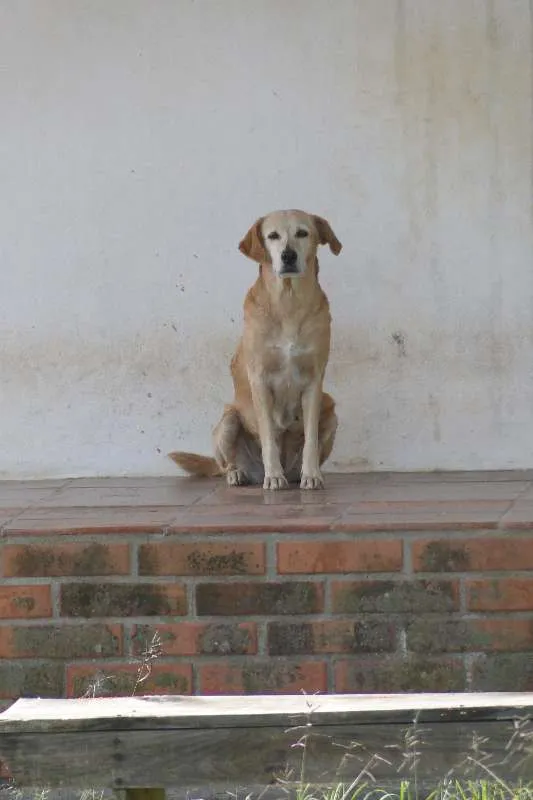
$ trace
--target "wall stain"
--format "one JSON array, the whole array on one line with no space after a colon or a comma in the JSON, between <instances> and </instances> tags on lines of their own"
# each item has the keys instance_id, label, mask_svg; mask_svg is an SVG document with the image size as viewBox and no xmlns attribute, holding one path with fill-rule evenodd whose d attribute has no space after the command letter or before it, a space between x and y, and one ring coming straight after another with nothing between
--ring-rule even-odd
<instances>
[{"instance_id":1,"label":"wall stain","mask_svg":"<svg viewBox=\"0 0 533 800\"><path fill-rule=\"evenodd\" d=\"M397 331L391 334L391 338L397 347L397 353L398 357L403 358L407 357L406 342L406 337L401 331Z\"/></svg>"},{"instance_id":2,"label":"wall stain","mask_svg":"<svg viewBox=\"0 0 533 800\"><path fill-rule=\"evenodd\" d=\"M436 442L441 442L440 405L438 398L434 395L430 393L428 397L428 406L432 422L433 436L433 440Z\"/></svg>"}]
</instances>

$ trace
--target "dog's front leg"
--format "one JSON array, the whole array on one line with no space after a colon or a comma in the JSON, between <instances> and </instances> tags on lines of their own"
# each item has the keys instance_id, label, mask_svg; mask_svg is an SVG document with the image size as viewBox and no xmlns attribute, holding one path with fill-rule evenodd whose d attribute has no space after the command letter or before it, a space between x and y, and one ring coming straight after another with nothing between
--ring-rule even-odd
<instances>
[{"instance_id":1,"label":"dog's front leg","mask_svg":"<svg viewBox=\"0 0 533 800\"><path fill-rule=\"evenodd\" d=\"M271 392L265 381L257 377L251 377L250 382L253 404L258 427L265 476L263 485L264 489L276 490L288 487L288 482L284 475L280 458L279 446L276 437L272 412L273 400Z\"/></svg>"},{"instance_id":2,"label":"dog's front leg","mask_svg":"<svg viewBox=\"0 0 533 800\"><path fill-rule=\"evenodd\" d=\"M322 381L320 380L310 385L304 392L302 396L302 404L304 431L304 445L302 457L302 464L301 489L314 489L323 488L324 482L320 469L319 442L319 425L322 396Z\"/></svg>"}]
</instances>

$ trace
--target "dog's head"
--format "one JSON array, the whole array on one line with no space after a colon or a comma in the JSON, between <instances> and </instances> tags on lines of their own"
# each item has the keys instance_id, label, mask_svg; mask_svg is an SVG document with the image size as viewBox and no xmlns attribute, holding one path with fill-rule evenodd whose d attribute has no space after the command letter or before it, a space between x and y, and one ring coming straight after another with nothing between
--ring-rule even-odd
<instances>
[{"instance_id":1,"label":"dog's head","mask_svg":"<svg viewBox=\"0 0 533 800\"><path fill-rule=\"evenodd\" d=\"M286 210L273 212L255 222L240 243L239 248L242 253L260 264L271 264L275 274L282 278L293 278L303 275L311 264L316 262L316 252L319 245L328 244L332 252L336 255L341 251L342 246L328 222L321 217L296 210Z\"/></svg>"}]
</instances>

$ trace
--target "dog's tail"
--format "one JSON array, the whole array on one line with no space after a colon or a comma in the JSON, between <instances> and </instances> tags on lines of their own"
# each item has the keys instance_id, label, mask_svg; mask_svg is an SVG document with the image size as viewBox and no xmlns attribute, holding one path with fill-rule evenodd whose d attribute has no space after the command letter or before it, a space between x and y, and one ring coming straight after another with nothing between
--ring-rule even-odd
<instances>
[{"instance_id":1,"label":"dog's tail","mask_svg":"<svg viewBox=\"0 0 533 800\"><path fill-rule=\"evenodd\" d=\"M221 476L224 474L214 458L187 452L173 452L168 455L178 466L190 475L208 478Z\"/></svg>"}]
</instances>

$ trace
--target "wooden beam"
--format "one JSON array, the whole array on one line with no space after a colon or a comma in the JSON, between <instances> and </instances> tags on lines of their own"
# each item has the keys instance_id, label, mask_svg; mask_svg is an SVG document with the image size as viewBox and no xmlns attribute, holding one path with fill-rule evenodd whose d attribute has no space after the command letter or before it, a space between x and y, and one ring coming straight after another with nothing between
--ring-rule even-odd
<instances>
[{"instance_id":1,"label":"wooden beam","mask_svg":"<svg viewBox=\"0 0 533 800\"><path fill-rule=\"evenodd\" d=\"M411 694L391 695L330 695L202 696L159 696L74 699L20 699L0 715L0 733L29 732L59 732L87 730L170 729L224 727L286 726L311 718L317 724L358 723L410 724L415 717L421 722L491 720L512 719L518 714L533 711L533 693L502 693Z\"/></svg>"},{"instance_id":2,"label":"wooden beam","mask_svg":"<svg viewBox=\"0 0 533 800\"><path fill-rule=\"evenodd\" d=\"M125 790L126 800L165 800L165 790L156 788L129 788Z\"/></svg>"},{"instance_id":3,"label":"wooden beam","mask_svg":"<svg viewBox=\"0 0 533 800\"><path fill-rule=\"evenodd\" d=\"M525 736L533 710L533 694L453 695L354 696L185 697L108 698L83 700L20 700L0 716L0 758L7 760L19 786L32 786L123 789L152 787L183 788L210 787L213 792L225 791L239 785L250 789L300 777L305 751L305 780L317 783L349 782L362 770L369 769L377 781L396 781L408 775L416 760L417 780L437 781L450 771L487 778L485 752L490 752L490 763L500 777L511 776L518 760L523 757L516 734L518 724ZM133 797L129 800L164 800L161 794L156 798ZM516 753L508 746L514 740Z\"/></svg>"}]
</instances>

